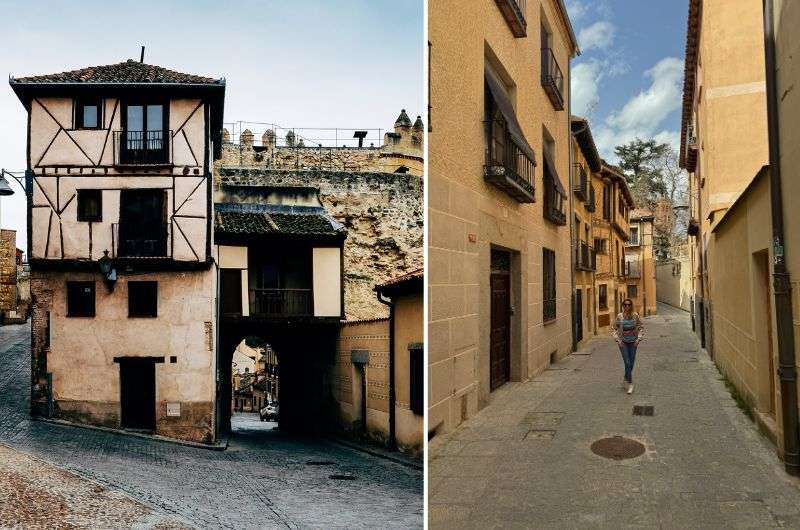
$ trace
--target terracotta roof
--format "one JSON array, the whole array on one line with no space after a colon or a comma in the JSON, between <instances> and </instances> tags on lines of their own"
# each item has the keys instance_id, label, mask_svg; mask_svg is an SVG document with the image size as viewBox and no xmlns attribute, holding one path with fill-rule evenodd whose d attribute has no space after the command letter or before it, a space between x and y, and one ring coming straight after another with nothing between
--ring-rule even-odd
<instances>
[{"instance_id":1,"label":"terracotta roof","mask_svg":"<svg viewBox=\"0 0 800 530\"><path fill-rule=\"evenodd\" d=\"M421 292L423 286L424 270L422 267L401 276L392 279L381 285L378 285L373 289L377 292L381 292L391 296L392 294L414 288L415 284L418 284L419 289Z\"/></svg>"},{"instance_id":2,"label":"terracotta roof","mask_svg":"<svg viewBox=\"0 0 800 530\"><path fill-rule=\"evenodd\" d=\"M590 127L587 119L579 116L571 116L571 130L577 141L584 156L589 164L590 168L593 172L600 172L602 164L601 159L592 135Z\"/></svg>"},{"instance_id":3,"label":"terracotta roof","mask_svg":"<svg viewBox=\"0 0 800 530\"><path fill-rule=\"evenodd\" d=\"M9 81L13 84L26 84L95 83L127 83L140 84L144 83L153 84L163 83L176 84L224 84L224 80L173 71L159 66L142 63L130 59L124 62L108 65L87 67L75 70L51 74L14 78Z\"/></svg>"},{"instance_id":4,"label":"terracotta roof","mask_svg":"<svg viewBox=\"0 0 800 530\"><path fill-rule=\"evenodd\" d=\"M344 231L339 224L329 216L323 208L271 205L236 204L230 203L215 203L215 232L229 234L292 235L310 235L333 236L340 235Z\"/></svg>"},{"instance_id":5,"label":"terracotta roof","mask_svg":"<svg viewBox=\"0 0 800 530\"><path fill-rule=\"evenodd\" d=\"M626 177L622 169L609 163L603 159L602 162L603 167L602 168L604 173L610 174L614 179L622 185L622 189L631 207L635 206L634 200L629 188Z\"/></svg>"}]
</instances>

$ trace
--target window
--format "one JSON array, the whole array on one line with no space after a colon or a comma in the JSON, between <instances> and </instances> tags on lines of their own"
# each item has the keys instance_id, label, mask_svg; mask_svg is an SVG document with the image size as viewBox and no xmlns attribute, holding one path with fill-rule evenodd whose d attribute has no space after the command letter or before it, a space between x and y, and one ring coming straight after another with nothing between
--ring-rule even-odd
<instances>
[{"instance_id":1,"label":"window","mask_svg":"<svg viewBox=\"0 0 800 530\"><path fill-rule=\"evenodd\" d=\"M102 128L102 100L78 100L75 106L75 129L98 129Z\"/></svg>"},{"instance_id":2,"label":"window","mask_svg":"<svg viewBox=\"0 0 800 530\"><path fill-rule=\"evenodd\" d=\"M77 190L77 210L78 208L77 219L80 222L98 222L102 220L102 190Z\"/></svg>"},{"instance_id":3,"label":"window","mask_svg":"<svg viewBox=\"0 0 800 530\"><path fill-rule=\"evenodd\" d=\"M607 252L607 240L605 239L599 238L595 238L594 241L594 247L596 252L602 254L606 254Z\"/></svg>"},{"instance_id":4,"label":"window","mask_svg":"<svg viewBox=\"0 0 800 530\"><path fill-rule=\"evenodd\" d=\"M556 316L556 284L555 261L555 253L552 249L543 248L543 321L547 322L555 320Z\"/></svg>"},{"instance_id":5,"label":"window","mask_svg":"<svg viewBox=\"0 0 800 530\"><path fill-rule=\"evenodd\" d=\"M168 137L165 133L167 118L167 107L162 104L133 104L129 103L124 106L122 115L123 121L123 140L120 146L120 162L126 164L153 164L166 163L168 159Z\"/></svg>"},{"instance_id":6,"label":"window","mask_svg":"<svg viewBox=\"0 0 800 530\"><path fill-rule=\"evenodd\" d=\"M638 296L638 292L637 285L627 285L627 297L633 299L637 297Z\"/></svg>"},{"instance_id":7,"label":"window","mask_svg":"<svg viewBox=\"0 0 800 530\"><path fill-rule=\"evenodd\" d=\"M121 190L120 195L120 217L118 229L118 256L125 257L162 257L167 256L167 239L168 228L166 210L166 191L162 189L138 189L134 190Z\"/></svg>"},{"instance_id":8,"label":"window","mask_svg":"<svg viewBox=\"0 0 800 530\"><path fill-rule=\"evenodd\" d=\"M95 317L95 285L94 281L67 281L67 317Z\"/></svg>"},{"instance_id":9,"label":"window","mask_svg":"<svg viewBox=\"0 0 800 530\"><path fill-rule=\"evenodd\" d=\"M638 245L639 243L639 234L638 227L631 227L630 230L630 235L629 244L634 245Z\"/></svg>"},{"instance_id":10,"label":"window","mask_svg":"<svg viewBox=\"0 0 800 530\"><path fill-rule=\"evenodd\" d=\"M608 310L607 289L607 284L600 284L598 287L598 292L599 308L602 310Z\"/></svg>"},{"instance_id":11,"label":"window","mask_svg":"<svg viewBox=\"0 0 800 530\"><path fill-rule=\"evenodd\" d=\"M413 343L409 345L410 367L410 408L414 414L422 416L424 412L424 368L423 347L422 343Z\"/></svg>"},{"instance_id":12,"label":"window","mask_svg":"<svg viewBox=\"0 0 800 530\"><path fill-rule=\"evenodd\" d=\"M603 219L607 221L611 219L611 203L612 191L611 184L605 184L603 190Z\"/></svg>"},{"instance_id":13,"label":"window","mask_svg":"<svg viewBox=\"0 0 800 530\"><path fill-rule=\"evenodd\" d=\"M158 282L154 281L128 281L128 317L157 317L157 302Z\"/></svg>"}]
</instances>

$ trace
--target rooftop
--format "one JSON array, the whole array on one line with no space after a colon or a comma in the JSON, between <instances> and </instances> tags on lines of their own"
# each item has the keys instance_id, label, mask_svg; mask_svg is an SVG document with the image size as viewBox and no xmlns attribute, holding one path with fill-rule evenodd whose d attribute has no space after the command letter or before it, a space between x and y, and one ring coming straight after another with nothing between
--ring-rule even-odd
<instances>
[{"instance_id":1,"label":"rooftop","mask_svg":"<svg viewBox=\"0 0 800 530\"><path fill-rule=\"evenodd\" d=\"M215 203L215 229L217 233L226 234L234 234L336 236L343 233L343 229L323 208L302 206L226 203Z\"/></svg>"},{"instance_id":2,"label":"rooftop","mask_svg":"<svg viewBox=\"0 0 800 530\"><path fill-rule=\"evenodd\" d=\"M224 85L224 79L217 79L174 71L160 66L151 65L129 59L124 62L109 65L97 66L91 66L79 69L57 73L16 78L10 78L10 84L60 84L64 83L109 84L157 84L161 83L174 84L189 84Z\"/></svg>"}]
</instances>

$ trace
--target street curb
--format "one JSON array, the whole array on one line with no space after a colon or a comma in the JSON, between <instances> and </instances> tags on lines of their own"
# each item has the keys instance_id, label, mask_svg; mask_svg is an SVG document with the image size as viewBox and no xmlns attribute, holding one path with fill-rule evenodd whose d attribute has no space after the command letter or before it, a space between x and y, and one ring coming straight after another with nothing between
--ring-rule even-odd
<instances>
[{"instance_id":1,"label":"street curb","mask_svg":"<svg viewBox=\"0 0 800 530\"><path fill-rule=\"evenodd\" d=\"M424 470L424 464L415 462L407 458L397 456L350 442L336 438L329 438L329 442L351 449L359 451L370 455L397 463L413 469Z\"/></svg>"},{"instance_id":2,"label":"street curb","mask_svg":"<svg viewBox=\"0 0 800 530\"><path fill-rule=\"evenodd\" d=\"M105 432L121 436L135 437L148 440L168 443L178 445L216 451L223 451L227 449L229 440L226 436L221 442L214 444L204 444L196 442L174 439L158 435L151 435L115 429L106 427L82 424L75 423L63 420L31 416L32 420L51 424Z\"/></svg>"}]
</instances>

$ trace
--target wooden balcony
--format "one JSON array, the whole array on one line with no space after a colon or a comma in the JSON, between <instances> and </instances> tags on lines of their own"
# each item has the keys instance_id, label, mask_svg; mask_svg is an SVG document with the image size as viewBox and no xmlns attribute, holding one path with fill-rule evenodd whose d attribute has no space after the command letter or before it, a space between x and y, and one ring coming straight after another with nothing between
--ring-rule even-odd
<instances>
[{"instance_id":1,"label":"wooden balcony","mask_svg":"<svg viewBox=\"0 0 800 530\"><path fill-rule=\"evenodd\" d=\"M249 289L250 316L264 317L313 316L312 299L312 289L289 289L267 288Z\"/></svg>"},{"instance_id":2,"label":"wooden balcony","mask_svg":"<svg viewBox=\"0 0 800 530\"><path fill-rule=\"evenodd\" d=\"M566 225L566 214L564 210L564 196L557 187L553 177L549 178L546 174L544 181L544 193L543 216L548 220L558 225Z\"/></svg>"},{"instance_id":3,"label":"wooden balcony","mask_svg":"<svg viewBox=\"0 0 800 530\"><path fill-rule=\"evenodd\" d=\"M580 242L576 249L576 270L589 271L596 271L597 268L596 263L596 254L595 249L589 246L587 242Z\"/></svg>"},{"instance_id":4,"label":"wooden balcony","mask_svg":"<svg viewBox=\"0 0 800 530\"><path fill-rule=\"evenodd\" d=\"M592 213L596 212L596 198L595 191L593 186L589 185L589 198L586 203L586 211Z\"/></svg>"},{"instance_id":5,"label":"wooden balcony","mask_svg":"<svg viewBox=\"0 0 800 530\"><path fill-rule=\"evenodd\" d=\"M496 0L497 5L503 15L515 38L522 38L527 36L527 25L525 17L526 7L526 0Z\"/></svg>"}]
</instances>

